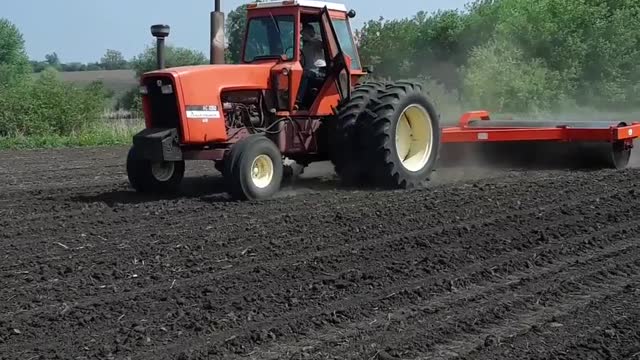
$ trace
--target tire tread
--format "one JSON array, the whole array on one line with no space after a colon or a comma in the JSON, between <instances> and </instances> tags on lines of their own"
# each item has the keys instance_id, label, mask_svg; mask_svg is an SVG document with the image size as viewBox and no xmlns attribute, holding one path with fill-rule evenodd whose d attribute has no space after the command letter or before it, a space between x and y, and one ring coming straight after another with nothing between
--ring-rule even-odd
<instances>
[{"instance_id":1,"label":"tire tread","mask_svg":"<svg viewBox=\"0 0 640 360\"><path fill-rule=\"evenodd\" d=\"M405 80L392 83L380 92L376 100L370 102L367 111L369 120L364 128L363 145L369 155L366 161L371 181L384 188L395 188L408 189L416 187L424 180L428 180L435 161L431 160L427 165L429 175L424 179L414 176L407 175L402 166L394 157L394 138L392 128L395 123L394 117L404 100L409 96L420 94L427 105L427 110L431 116L435 137L435 146L433 150L432 157L437 159L439 147L439 120L431 102L423 92L423 87L418 83Z\"/></svg>"}]
</instances>

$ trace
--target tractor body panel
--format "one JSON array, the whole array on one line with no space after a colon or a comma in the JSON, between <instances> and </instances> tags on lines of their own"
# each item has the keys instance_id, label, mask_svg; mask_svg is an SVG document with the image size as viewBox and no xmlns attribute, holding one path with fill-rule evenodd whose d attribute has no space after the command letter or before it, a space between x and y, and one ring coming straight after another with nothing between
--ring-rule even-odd
<instances>
[{"instance_id":1,"label":"tractor body panel","mask_svg":"<svg viewBox=\"0 0 640 360\"><path fill-rule=\"evenodd\" d=\"M221 96L224 91L267 89L269 84L268 80L272 64L256 64L254 65L206 65L174 68L155 71L143 75L141 80L142 86L146 87L147 96L143 96L143 106L147 128L174 128L178 130L180 142L184 144L205 144L215 142L224 142L228 140Z\"/></svg>"}]
</instances>

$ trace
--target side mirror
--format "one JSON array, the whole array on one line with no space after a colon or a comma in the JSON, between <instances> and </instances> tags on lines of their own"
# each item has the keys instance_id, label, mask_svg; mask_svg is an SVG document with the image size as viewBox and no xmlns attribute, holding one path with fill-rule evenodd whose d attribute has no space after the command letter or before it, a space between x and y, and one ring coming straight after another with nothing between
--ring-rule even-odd
<instances>
[{"instance_id":1,"label":"side mirror","mask_svg":"<svg viewBox=\"0 0 640 360\"><path fill-rule=\"evenodd\" d=\"M374 66L372 65L367 65L369 66L365 66L364 65L363 70L365 73L370 73L368 74L374 73Z\"/></svg>"},{"instance_id":2,"label":"side mirror","mask_svg":"<svg viewBox=\"0 0 640 360\"><path fill-rule=\"evenodd\" d=\"M347 13L347 14L349 18L355 18L356 14L356 11L352 9Z\"/></svg>"}]
</instances>

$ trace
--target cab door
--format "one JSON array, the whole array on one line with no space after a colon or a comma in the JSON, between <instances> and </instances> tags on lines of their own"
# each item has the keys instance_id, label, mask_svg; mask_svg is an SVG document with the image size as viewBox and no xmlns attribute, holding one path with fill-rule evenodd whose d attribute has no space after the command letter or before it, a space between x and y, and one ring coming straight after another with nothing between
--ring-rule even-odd
<instances>
[{"instance_id":1,"label":"cab door","mask_svg":"<svg viewBox=\"0 0 640 360\"><path fill-rule=\"evenodd\" d=\"M327 80L335 82L341 100L351 97L351 65L346 54L343 51L336 31L331 20L328 8L325 6L321 13L321 24L327 40L327 47L329 51L329 55L330 61L328 65Z\"/></svg>"}]
</instances>

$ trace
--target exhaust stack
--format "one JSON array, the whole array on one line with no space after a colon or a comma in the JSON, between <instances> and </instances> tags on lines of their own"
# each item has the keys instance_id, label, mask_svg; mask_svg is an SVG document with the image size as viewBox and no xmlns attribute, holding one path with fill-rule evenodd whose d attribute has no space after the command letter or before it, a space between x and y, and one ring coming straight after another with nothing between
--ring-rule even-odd
<instances>
[{"instance_id":1,"label":"exhaust stack","mask_svg":"<svg viewBox=\"0 0 640 360\"><path fill-rule=\"evenodd\" d=\"M221 10L221 0L215 0L215 7L213 12L211 12L210 41L210 64L225 64L225 46L224 23L225 19L224 14Z\"/></svg>"},{"instance_id":2,"label":"exhaust stack","mask_svg":"<svg viewBox=\"0 0 640 360\"><path fill-rule=\"evenodd\" d=\"M165 25L160 24L151 26L151 32L153 36L157 38L157 69L165 69L165 38L169 36L170 32L170 25Z\"/></svg>"}]
</instances>

